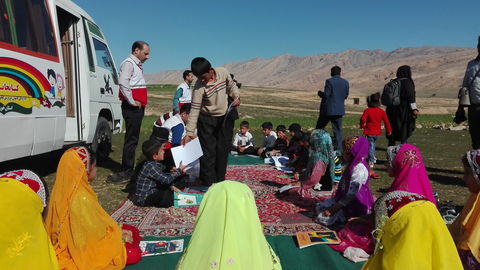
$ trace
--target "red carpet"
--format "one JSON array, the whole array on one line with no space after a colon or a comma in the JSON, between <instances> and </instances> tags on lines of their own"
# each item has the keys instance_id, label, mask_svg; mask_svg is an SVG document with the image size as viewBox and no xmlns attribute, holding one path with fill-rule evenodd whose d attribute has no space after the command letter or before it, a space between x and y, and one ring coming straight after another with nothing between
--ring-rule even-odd
<instances>
[{"instance_id":1,"label":"red carpet","mask_svg":"<svg viewBox=\"0 0 480 270\"><path fill-rule=\"evenodd\" d=\"M292 235L299 231L321 230L325 228L320 225L315 223L281 224L281 215L296 213L307 210L276 198L275 194L279 187L285 184L289 183L289 179L284 177L284 173L280 172L269 165L230 165L227 169L226 179L238 181L247 184L251 189L255 195L259 216L261 221L264 226L264 233L270 235ZM136 226L140 230L142 235L165 236L191 235L193 228L198 207L174 207L166 208L138 207L133 205L130 201L125 201L111 216L120 223L124 223Z\"/></svg>"}]
</instances>

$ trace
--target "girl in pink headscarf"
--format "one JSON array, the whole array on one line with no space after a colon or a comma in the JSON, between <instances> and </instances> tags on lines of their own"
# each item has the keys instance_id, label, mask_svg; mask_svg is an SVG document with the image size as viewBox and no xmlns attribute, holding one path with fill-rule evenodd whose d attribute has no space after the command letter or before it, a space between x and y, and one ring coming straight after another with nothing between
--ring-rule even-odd
<instances>
[{"instance_id":1,"label":"girl in pink headscarf","mask_svg":"<svg viewBox=\"0 0 480 270\"><path fill-rule=\"evenodd\" d=\"M409 144L402 144L402 145L387 147L387 164L386 164L389 175L395 178L387 192L398 191L405 191L422 195L425 197L435 205L436 203L432 190L423 161L422 157L418 148Z\"/></svg>"},{"instance_id":2,"label":"girl in pink headscarf","mask_svg":"<svg viewBox=\"0 0 480 270\"><path fill-rule=\"evenodd\" d=\"M406 143L401 145L387 147L387 161L386 166L390 177L395 177L386 194L377 200L376 205L380 203L385 199L393 194L402 193L414 194L429 201L436 205L431 187L419 149L412 145ZM330 246L336 250L344 253L344 256L354 261L360 261L368 258L368 254L372 254L374 250L374 240L371 233L375 227L373 219L374 215L369 215L358 219L349 221L344 228L337 233L342 241L339 245ZM406 200L399 203L392 212L399 209L406 202ZM379 215L382 213L373 213Z\"/></svg>"}]
</instances>

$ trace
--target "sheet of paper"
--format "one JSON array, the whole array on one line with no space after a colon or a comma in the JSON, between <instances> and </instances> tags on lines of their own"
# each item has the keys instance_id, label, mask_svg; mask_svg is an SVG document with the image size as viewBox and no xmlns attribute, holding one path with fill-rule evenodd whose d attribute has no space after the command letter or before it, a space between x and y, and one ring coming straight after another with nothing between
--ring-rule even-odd
<instances>
[{"instance_id":1,"label":"sheet of paper","mask_svg":"<svg viewBox=\"0 0 480 270\"><path fill-rule=\"evenodd\" d=\"M171 151L174 159L175 165L178 169L180 162L182 162L182 165L187 165L191 163L199 158L203 155L203 153L198 137L189 142L184 146L179 146L171 148Z\"/></svg>"}]
</instances>

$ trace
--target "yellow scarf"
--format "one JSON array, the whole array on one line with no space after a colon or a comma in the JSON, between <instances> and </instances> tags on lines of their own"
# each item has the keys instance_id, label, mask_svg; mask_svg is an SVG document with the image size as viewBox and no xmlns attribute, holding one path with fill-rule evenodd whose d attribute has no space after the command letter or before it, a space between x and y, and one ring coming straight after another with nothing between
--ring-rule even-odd
<instances>
[{"instance_id":1,"label":"yellow scarf","mask_svg":"<svg viewBox=\"0 0 480 270\"><path fill-rule=\"evenodd\" d=\"M450 227L450 231L456 244L458 249L465 250L470 250L478 262L480 262L480 193L471 193L471 194L458 218L454 221Z\"/></svg>"},{"instance_id":2,"label":"yellow scarf","mask_svg":"<svg viewBox=\"0 0 480 270\"><path fill-rule=\"evenodd\" d=\"M45 270L58 269L58 263L51 242L47 235L42 219L43 203L39 196L26 185L16 180L9 178L0 178L0 213L2 213L2 220L0 223L0 269L32 269L32 268Z\"/></svg>"},{"instance_id":3,"label":"yellow scarf","mask_svg":"<svg viewBox=\"0 0 480 270\"><path fill-rule=\"evenodd\" d=\"M280 260L271 248L265 238L259 218L253 194L247 186L241 183L232 181L224 181L211 186L203 199L198 212L194 230L188 247L177 265L176 269L281 269Z\"/></svg>"},{"instance_id":4,"label":"yellow scarf","mask_svg":"<svg viewBox=\"0 0 480 270\"><path fill-rule=\"evenodd\" d=\"M69 149L64 153L58 165L56 178L49 203L46 227L53 244L61 269L123 269L126 262L126 253L120 227L104 210L99 203L96 195L89 183L87 174L88 156L84 148Z\"/></svg>"},{"instance_id":5,"label":"yellow scarf","mask_svg":"<svg viewBox=\"0 0 480 270\"><path fill-rule=\"evenodd\" d=\"M382 248L378 249L363 266L362 270L414 269L431 270L461 270L463 267L452 239L436 207L432 202L419 200L411 202L405 205L395 212L386 222L382 228L381 243Z\"/></svg>"}]
</instances>

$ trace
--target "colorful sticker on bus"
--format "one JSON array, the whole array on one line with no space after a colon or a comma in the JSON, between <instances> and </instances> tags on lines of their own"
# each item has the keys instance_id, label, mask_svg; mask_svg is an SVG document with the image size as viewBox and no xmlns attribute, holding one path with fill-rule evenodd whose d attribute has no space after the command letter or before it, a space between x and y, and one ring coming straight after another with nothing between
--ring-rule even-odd
<instances>
[{"instance_id":1,"label":"colorful sticker on bus","mask_svg":"<svg viewBox=\"0 0 480 270\"><path fill-rule=\"evenodd\" d=\"M51 82L38 70L34 67L22 61L16 59L5 57L0 57L0 113L5 114L11 112L15 112L23 114L31 114L33 105L38 108L42 107L51 108L52 106L60 108L64 106L65 101L61 91L58 91L55 95L55 87L59 79L58 75L51 68L46 72L51 76L55 76L55 81L51 80ZM63 77L61 82L63 85Z\"/></svg>"}]
</instances>

